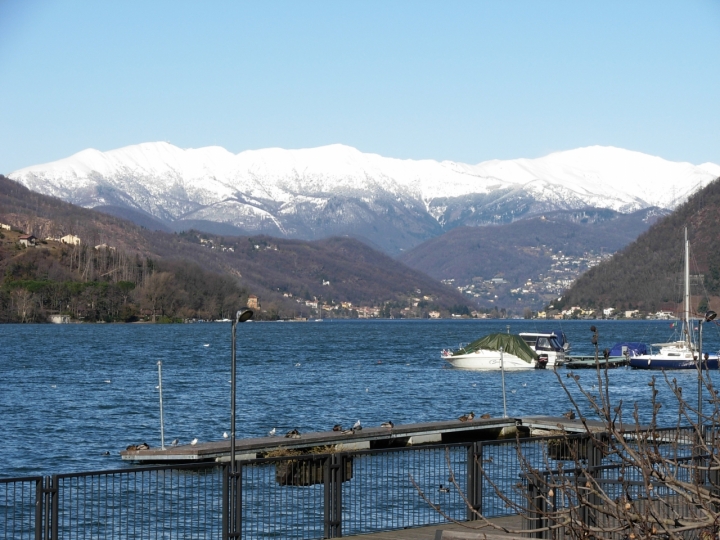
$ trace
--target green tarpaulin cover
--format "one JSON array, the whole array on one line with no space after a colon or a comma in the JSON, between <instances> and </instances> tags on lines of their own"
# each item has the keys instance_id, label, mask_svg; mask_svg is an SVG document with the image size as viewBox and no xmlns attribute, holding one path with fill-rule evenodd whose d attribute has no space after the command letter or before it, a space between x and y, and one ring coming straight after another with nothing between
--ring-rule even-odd
<instances>
[{"instance_id":1,"label":"green tarpaulin cover","mask_svg":"<svg viewBox=\"0 0 720 540\"><path fill-rule=\"evenodd\" d=\"M493 350L497 351L502 347L504 351L517 357L529 363L533 360L537 360L538 356L525 342L520 336L510 334L498 333L486 335L453 353L453 355L461 355L470 353L480 349Z\"/></svg>"}]
</instances>

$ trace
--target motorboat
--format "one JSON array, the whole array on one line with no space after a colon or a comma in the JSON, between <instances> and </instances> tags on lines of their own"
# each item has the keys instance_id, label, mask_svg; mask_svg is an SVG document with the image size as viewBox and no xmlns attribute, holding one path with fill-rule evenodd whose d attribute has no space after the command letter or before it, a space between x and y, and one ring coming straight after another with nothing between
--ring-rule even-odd
<instances>
[{"instance_id":1,"label":"motorboat","mask_svg":"<svg viewBox=\"0 0 720 540\"><path fill-rule=\"evenodd\" d=\"M520 336L510 334L496 333L490 334L454 351L447 349L442 351L441 357L454 367L458 368L480 370L512 371L527 370L545 367L547 360L539 357Z\"/></svg>"},{"instance_id":2,"label":"motorboat","mask_svg":"<svg viewBox=\"0 0 720 540\"><path fill-rule=\"evenodd\" d=\"M547 366L552 368L563 365L565 358L565 353L569 348L569 344L563 331L554 331L549 333L544 333L522 332L519 335L527 344L531 348L540 356L545 355L547 358Z\"/></svg>"},{"instance_id":3,"label":"motorboat","mask_svg":"<svg viewBox=\"0 0 720 540\"><path fill-rule=\"evenodd\" d=\"M630 359L630 367L637 369L698 369L698 359L702 356L694 339L694 334L690 317L690 296L689 243L687 237L687 229L685 229L685 261L684 284L684 310L679 340L666 343L652 344L652 347L659 347L659 352L655 353L638 355ZM705 353L702 357L701 369L718 369L718 355Z\"/></svg>"}]
</instances>

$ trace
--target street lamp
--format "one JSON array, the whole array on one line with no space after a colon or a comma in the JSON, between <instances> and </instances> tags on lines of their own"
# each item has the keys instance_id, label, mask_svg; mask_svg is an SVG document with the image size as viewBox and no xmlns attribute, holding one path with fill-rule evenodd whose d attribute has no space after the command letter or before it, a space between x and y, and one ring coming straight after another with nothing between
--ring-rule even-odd
<instances>
[{"instance_id":1,"label":"street lamp","mask_svg":"<svg viewBox=\"0 0 720 540\"><path fill-rule=\"evenodd\" d=\"M236 537L240 523L240 502L238 484L239 479L237 475L235 450L236 436L236 328L238 323L242 323L251 319L253 315L253 311L246 307L242 307L236 314L232 322L231 333L231 429L231 458L230 471L231 485L229 490L230 498L230 504L229 506L231 519L230 528L230 536Z\"/></svg>"},{"instance_id":2,"label":"street lamp","mask_svg":"<svg viewBox=\"0 0 720 540\"><path fill-rule=\"evenodd\" d=\"M702 326L704 322L709 322L713 320L717 317L717 313L711 310L706 312L704 318L699 321L698 360L697 358L698 366L698 428L702 430L702 388L703 384L702 371L702 364L704 358L705 361L705 369L708 369L707 360L708 362L709 355L707 355L703 358L702 335Z\"/></svg>"}]
</instances>

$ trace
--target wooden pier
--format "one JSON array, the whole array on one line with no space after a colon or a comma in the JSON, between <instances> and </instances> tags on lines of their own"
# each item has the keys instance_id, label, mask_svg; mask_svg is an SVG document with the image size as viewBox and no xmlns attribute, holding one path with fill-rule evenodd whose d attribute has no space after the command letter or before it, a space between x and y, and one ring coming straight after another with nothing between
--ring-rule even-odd
<instances>
[{"instance_id":1,"label":"wooden pier","mask_svg":"<svg viewBox=\"0 0 720 540\"><path fill-rule=\"evenodd\" d=\"M308 451L314 448L332 446L335 451L391 448L433 444L446 444L492 440L500 438L515 437L518 430L522 438L538 431L556 431L563 429L569 433L585 432L585 428L579 420L570 420L566 418L537 416L539 417L476 419L464 422L457 420L398 425L390 429L381 427L366 427L354 433L346 433L333 431L302 433L299 438L287 438L282 436L236 439L236 460L249 460L263 457L268 453L283 449L293 451ZM230 460L230 440L215 441L143 450L125 450L120 452L123 460L147 464L156 463L225 462ZM591 423L600 426L598 422Z\"/></svg>"}]
</instances>

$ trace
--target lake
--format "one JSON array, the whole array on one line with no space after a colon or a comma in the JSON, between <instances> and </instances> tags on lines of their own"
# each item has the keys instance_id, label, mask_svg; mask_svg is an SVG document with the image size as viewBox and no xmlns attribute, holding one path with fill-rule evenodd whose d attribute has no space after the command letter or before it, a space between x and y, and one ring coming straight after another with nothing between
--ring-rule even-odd
<instances>
[{"instance_id":1,"label":"lake","mask_svg":"<svg viewBox=\"0 0 720 540\"><path fill-rule=\"evenodd\" d=\"M117 452L132 444L160 445L157 362L162 360L165 440L179 438L181 442L219 440L229 428L230 323L204 323L177 325L120 324L24 325L0 325L0 423L3 466L0 476L9 477L125 467ZM453 370L439 357L442 348L454 348L491 332L544 331L562 327L577 354L592 354L590 325L598 326L601 350L620 341L663 342L673 334L668 321L554 321L495 320L327 321L320 323L246 323L238 326L238 437L262 436L275 426L280 434L297 427L301 432L329 430L336 422L348 427L359 419L368 427L389 420L399 424L451 419L472 410L477 414L503 415L501 374ZM570 402L552 369L506 374L508 416L558 415L570 409ZM650 389L647 383L653 375L662 380L662 373L621 369L610 371L610 396L613 401L623 400L628 420L634 403L638 403L643 420L649 418ZM670 427L677 421L673 398L664 383L660 383L661 425ZM690 403L696 403L696 371L673 371ZM705 331L706 351L720 348L718 326L707 324ZM595 380L595 371L580 369L581 382L589 389ZM564 367L557 369L563 383L569 382Z\"/></svg>"}]
</instances>

